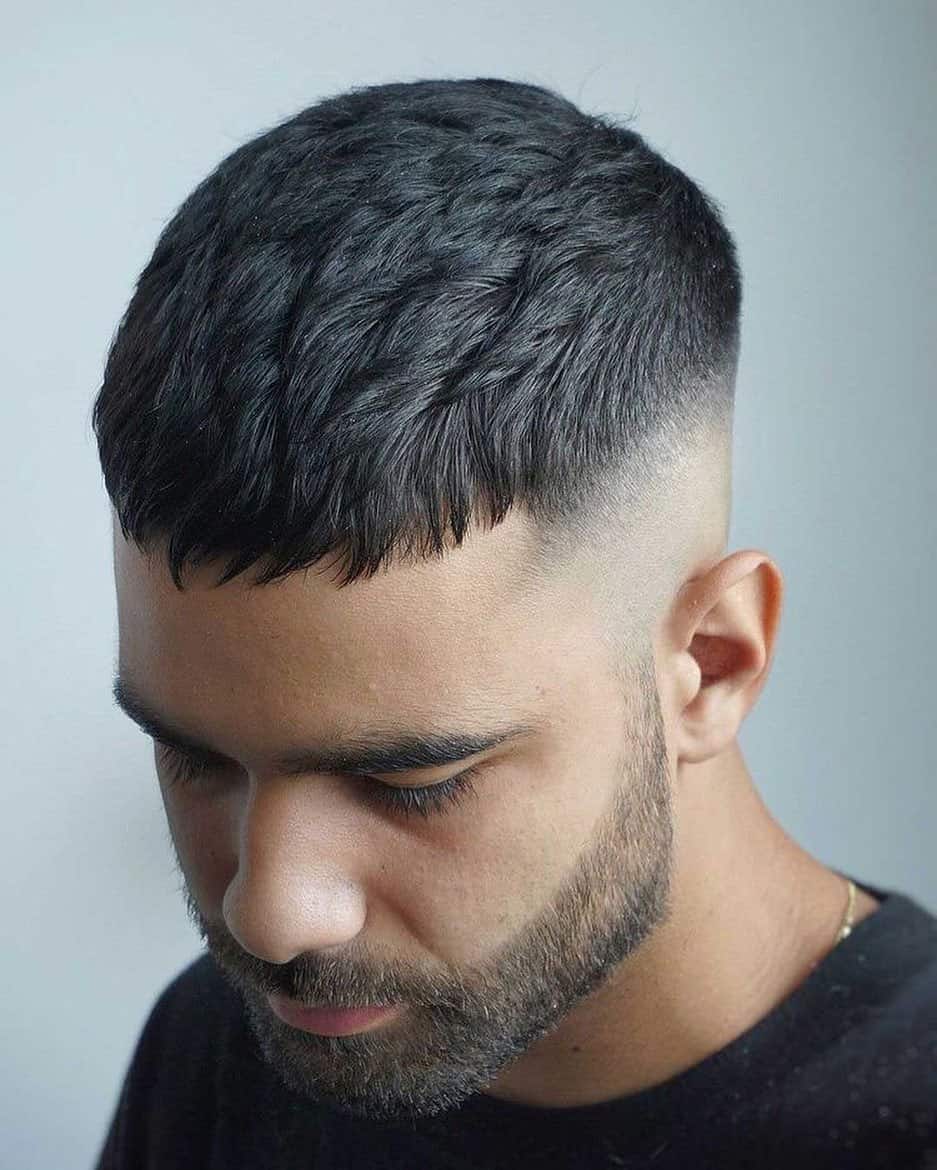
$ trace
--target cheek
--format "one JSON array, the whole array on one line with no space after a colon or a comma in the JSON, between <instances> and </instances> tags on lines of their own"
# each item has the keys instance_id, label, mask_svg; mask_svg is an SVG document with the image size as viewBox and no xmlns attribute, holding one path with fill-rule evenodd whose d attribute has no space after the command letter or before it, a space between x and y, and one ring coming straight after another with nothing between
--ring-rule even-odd
<instances>
[{"instance_id":1,"label":"cheek","mask_svg":"<svg viewBox=\"0 0 937 1170\"><path fill-rule=\"evenodd\" d=\"M173 846L187 885L205 914L214 919L220 917L222 900L229 885L236 875L238 867L238 811L236 802L232 798L215 796L211 799L170 788L161 780L161 792Z\"/></svg>"},{"instance_id":2,"label":"cheek","mask_svg":"<svg viewBox=\"0 0 937 1170\"><path fill-rule=\"evenodd\" d=\"M459 966L485 960L501 944L515 937L555 899L610 808L611 788L562 771L546 774L528 769L503 767L479 787L478 796L434 826L432 822L401 839L399 850L387 853L382 896L392 903L389 908L431 953Z\"/></svg>"}]
</instances>

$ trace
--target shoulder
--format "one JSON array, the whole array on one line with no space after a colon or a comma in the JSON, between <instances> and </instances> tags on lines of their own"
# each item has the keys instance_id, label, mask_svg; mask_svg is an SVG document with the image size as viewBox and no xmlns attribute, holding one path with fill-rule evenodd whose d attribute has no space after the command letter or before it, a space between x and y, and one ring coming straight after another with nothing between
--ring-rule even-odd
<instances>
[{"instance_id":1,"label":"shoulder","mask_svg":"<svg viewBox=\"0 0 937 1170\"><path fill-rule=\"evenodd\" d=\"M844 1002L851 1027L838 1033L815 1066L807 1070L811 1076L810 1095L823 1110L832 1147L863 1153L857 1164L873 1166L919 1166L921 1154L937 1145L937 916L904 893L890 892L887 900L865 919L844 945L836 979L827 982L825 1006L831 1014Z\"/></svg>"},{"instance_id":2,"label":"shoulder","mask_svg":"<svg viewBox=\"0 0 937 1170\"><path fill-rule=\"evenodd\" d=\"M937 1089L937 918L930 910L906 894L892 891L874 912L863 918L852 936L842 946L841 962L824 985L829 1000L835 996L849 1005L847 1015L852 1028L840 1038L841 1049L858 1066L877 1065L883 1071L875 1078L878 1084L907 1083L909 1091L915 1084Z\"/></svg>"},{"instance_id":3,"label":"shoulder","mask_svg":"<svg viewBox=\"0 0 937 1170\"><path fill-rule=\"evenodd\" d=\"M224 979L207 951L178 973L158 995L145 1020L132 1053L98 1165L99 1169L169 1166L182 1151L210 1150L218 1115L224 1110L230 1084L237 1084L242 1073L252 1073L258 1063L244 1021L239 996ZM193 1157L191 1165L204 1164Z\"/></svg>"},{"instance_id":4,"label":"shoulder","mask_svg":"<svg viewBox=\"0 0 937 1170\"><path fill-rule=\"evenodd\" d=\"M174 1078L184 1077L187 1069L195 1069L202 1059L218 1059L221 1041L243 1048L246 1037L240 998L223 977L209 953L204 953L173 977L158 995L143 1025L134 1059L148 1063L157 1072L157 1065L171 1060Z\"/></svg>"},{"instance_id":5,"label":"shoulder","mask_svg":"<svg viewBox=\"0 0 937 1170\"><path fill-rule=\"evenodd\" d=\"M240 1015L240 1002L236 992L222 976L213 958L208 952L204 952L174 976L158 995L148 1018L160 1030L171 1029L184 1023L197 1024L201 1031L229 1024L234 1016Z\"/></svg>"}]
</instances>

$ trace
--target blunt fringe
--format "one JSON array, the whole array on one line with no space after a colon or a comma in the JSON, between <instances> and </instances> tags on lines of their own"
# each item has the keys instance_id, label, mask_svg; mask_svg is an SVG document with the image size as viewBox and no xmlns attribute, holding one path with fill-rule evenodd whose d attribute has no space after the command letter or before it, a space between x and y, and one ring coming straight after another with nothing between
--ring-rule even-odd
<instances>
[{"instance_id":1,"label":"blunt fringe","mask_svg":"<svg viewBox=\"0 0 937 1170\"><path fill-rule=\"evenodd\" d=\"M222 584L263 560L262 585L339 552L346 558L340 585L374 574L394 556L441 556L450 532L458 545L476 514L494 526L517 504L548 528L581 516L596 492L660 435L731 416L742 285L734 247L715 203L633 131L608 117L588 114L549 88L501 78L407 81L355 88L312 105L232 151L187 197L163 229L112 340L92 417L105 483L124 537L141 547L165 539L172 579L180 590L182 567L224 557Z\"/></svg>"}]
</instances>

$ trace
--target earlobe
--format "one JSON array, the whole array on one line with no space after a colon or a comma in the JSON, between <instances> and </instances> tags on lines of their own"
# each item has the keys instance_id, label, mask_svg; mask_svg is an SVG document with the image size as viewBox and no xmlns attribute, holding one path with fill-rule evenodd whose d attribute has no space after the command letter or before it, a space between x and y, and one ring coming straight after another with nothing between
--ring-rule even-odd
<instances>
[{"instance_id":1,"label":"earlobe","mask_svg":"<svg viewBox=\"0 0 937 1170\"><path fill-rule=\"evenodd\" d=\"M677 755L686 762L699 763L729 748L766 682L772 659L783 594L783 579L775 563L763 552L747 550L731 555L685 585L678 596L673 616L677 634L676 651L682 658L678 670L682 688L677 711Z\"/></svg>"}]
</instances>

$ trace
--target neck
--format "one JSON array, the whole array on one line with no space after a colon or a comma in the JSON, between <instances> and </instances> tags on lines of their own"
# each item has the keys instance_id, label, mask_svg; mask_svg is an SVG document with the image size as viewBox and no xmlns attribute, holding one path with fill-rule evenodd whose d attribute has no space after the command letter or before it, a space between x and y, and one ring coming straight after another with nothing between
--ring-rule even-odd
<instances>
[{"instance_id":1,"label":"neck","mask_svg":"<svg viewBox=\"0 0 937 1170\"><path fill-rule=\"evenodd\" d=\"M672 1078L730 1043L777 1007L831 950L847 905L847 883L801 848L771 815L754 786L737 743L725 752L704 764L682 765L674 791L675 845L671 916L637 953L624 963L601 989L579 1005L558 1028L500 1074L486 1092L496 1097L547 1108L589 1104L640 1091ZM878 903L860 891L854 923L873 911Z\"/></svg>"}]
</instances>

